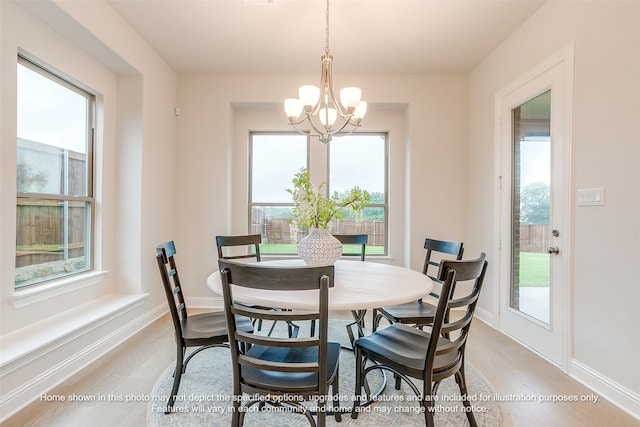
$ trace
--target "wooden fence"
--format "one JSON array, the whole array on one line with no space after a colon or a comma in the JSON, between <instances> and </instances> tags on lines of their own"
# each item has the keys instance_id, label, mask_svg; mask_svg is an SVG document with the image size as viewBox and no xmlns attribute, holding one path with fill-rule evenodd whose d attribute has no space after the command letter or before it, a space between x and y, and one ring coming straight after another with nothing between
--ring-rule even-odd
<instances>
[{"instance_id":1,"label":"wooden fence","mask_svg":"<svg viewBox=\"0 0 640 427\"><path fill-rule=\"evenodd\" d=\"M385 221L367 220L358 221L351 219L344 219L337 221L333 221L331 229L332 233L351 234L368 234L368 244L374 246L384 246L385 242ZM258 216L259 222L252 224L251 233L261 234L264 243L292 243L291 228L289 222L289 218L281 217L264 217ZM298 241L305 235L301 234L297 238Z\"/></svg>"},{"instance_id":2,"label":"wooden fence","mask_svg":"<svg viewBox=\"0 0 640 427\"><path fill-rule=\"evenodd\" d=\"M549 224L520 224L519 231L520 237L519 235L520 249L522 251L529 252L546 253L547 249L550 245L550 228Z\"/></svg>"},{"instance_id":3,"label":"wooden fence","mask_svg":"<svg viewBox=\"0 0 640 427\"><path fill-rule=\"evenodd\" d=\"M64 208L59 201L51 200L19 200L17 206L16 251L16 267L21 267L55 261L64 260ZM85 216L85 203L69 201L68 206L67 228L66 232L68 236L68 258L82 257L84 253Z\"/></svg>"}]
</instances>

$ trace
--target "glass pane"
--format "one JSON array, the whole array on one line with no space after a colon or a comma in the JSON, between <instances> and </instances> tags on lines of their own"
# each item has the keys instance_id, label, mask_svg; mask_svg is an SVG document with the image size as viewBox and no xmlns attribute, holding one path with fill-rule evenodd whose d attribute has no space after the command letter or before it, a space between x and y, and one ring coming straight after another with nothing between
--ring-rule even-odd
<instances>
[{"instance_id":1,"label":"glass pane","mask_svg":"<svg viewBox=\"0 0 640 427\"><path fill-rule=\"evenodd\" d=\"M252 134L251 193L252 203L292 203L291 196L285 189L292 187L291 181L295 173L299 172L301 168L307 167L307 136L294 134Z\"/></svg>"},{"instance_id":2,"label":"glass pane","mask_svg":"<svg viewBox=\"0 0 640 427\"><path fill-rule=\"evenodd\" d=\"M346 218L332 222L331 232L337 234L368 234L368 241L366 251L367 255L381 255L385 254L386 224L384 218L384 207L366 207L363 212L363 219Z\"/></svg>"},{"instance_id":3,"label":"glass pane","mask_svg":"<svg viewBox=\"0 0 640 427\"><path fill-rule=\"evenodd\" d=\"M18 93L17 114L17 184L19 192L35 192L68 195L87 196L87 190L88 98L40 74L21 64L18 64L17 89Z\"/></svg>"},{"instance_id":4,"label":"glass pane","mask_svg":"<svg viewBox=\"0 0 640 427\"><path fill-rule=\"evenodd\" d=\"M262 253L278 253L297 254L297 249L296 242L305 235L302 232L291 227L288 220L292 217L293 207L271 206L254 206L251 211L251 223L250 234L262 234L262 242L260 249Z\"/></svg>"},{"instance_id":5,"label":"glass pane","mask_svg":"<svg viewBox=\"0 0 640 427\"><path fill-rule=\"evenodd\" d=\"M512 282L510 306L545 323L549 324L550 302L550 280L551 260L547 249L549 245L551 204L551 146L550 123L550 90L512 110L514 135L513 184L514 190L512 212L513 235L512 240Z\"/></svg>"},{"instance_id":6,"label":"glass pane","mask_svg":"<svg viewBox=\"0 0 640 427\"><path fill-rule=\"evenodd\" d=\"M340 193L346 192L353 187L357 186L369 192L372 197L371 203L385 203L385 135L350 135L341 137L333 137L330 143L330 166L329 189L332 193L336 191Z\"/></svg>"},{"instance_id":7,"label":"glass pane","mask_svg":"<svg viewBox=\"0 0 640 427\"><path fill-rule=\"evenodd\" d=\"M89 251L90 244L88 231L90 226L91 210L91 203L82 201L65 201L45 199L22 199L18 198L17 204L16 257L15 288L20 287L88 270L90 266Z\"/></svg>"}]
</instances>

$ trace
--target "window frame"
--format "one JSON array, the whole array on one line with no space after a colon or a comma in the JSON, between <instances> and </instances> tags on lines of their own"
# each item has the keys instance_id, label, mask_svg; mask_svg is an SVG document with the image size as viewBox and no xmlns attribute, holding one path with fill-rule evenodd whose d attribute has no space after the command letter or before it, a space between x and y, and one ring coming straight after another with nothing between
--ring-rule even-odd
<instances>
[{"instance_id":1,"label":"window frame","mask_svg":"<svg viewBox=\"0 0 640 427\"><path fill-rule=\"evenodd\" d=\"M82 202L89 211L85 213L84 236L85 258L85 268L64 274L48 275L43 279L20 285L16 283L14 273L14 287L15 291L47 286L57 281L67 282L75 276L94 272L95 267L94 258L95 251L94 244L96 231L95 226L96 209L95 192L95 139L96 117L96 95L72 82L55 71L19 53L17 57L17 63L64 87L82 96L87 99L86 160L85 195L63 194L32 192L20 192L16 187L16 207L23 202L42 200L58 202ZM16 136L16 150L20 138ZM14 264L15 272L17 268L17 256ZM16 234L18 224L16 215ZM16 240L16 252L17 250L17 238Z\"/></svg>"},{"instance_id":2,"label":"window frame","mask_svg":"<svg viewBox=\"0 0 640 427\"><path fill-rule=\"evenodd\" d=\"M382 254L367 254L367 256L388 256L389 252L389 243L388 245L389 229L388 223L389 207L388 203L389 197L389 132L357 132L356 136L383 136L384 144L384 203L368 203L364 208L378 207L382 207L384 211L384 245ZM327 183L326 187L327 195L332 193L330 178L331 174L331 146L333 139L326 144L326 170L325 179ZM345 137L353 136L353 134L345 135Z\"/></svg>"},{"instance_id":3,"label":"window frame","mask_svg":"<svg viewBox=\"0 0 640 427\"><path fill-rule=\"evenodd\" d=\"M248 199L246 204L247 214L247 229L251 233L255 233L252 221L252 211L254 207L264 206L271 207L295 207L293 202L282 203L262 202L253 202L254 154L254 135L300 135L299 133L290 131L263 131L249 130L249 134L247 154L247 195ZM384 244L382 253L367 254L372 257L388 257L390 252L389 243L389 196L390 180L389 173L390 167L389 163L390 139L388 130L378 132L358 132L356 136L374 136L383 138L384 149L384 203L368 203L366 208L382 208L384 212ZM315 147L311 144L320 143L312 140L310 136L306 135L307 140L306 155L307 168L311 171L312 181L326 182L324 189L325 196L331 194L330 181L331 166L330 161L330 143ZM261 256L283 255L290 256L294 254L285 252L265 252L261 247ZM317 175L318 170L323 175Z\"/></svg>"},{"instance_id":4,"label":"window frame","mask_svg":"<svg viewBox=\"0 0 640 427\"><path fill-rule=\"evenodd\" d=\"M252 221L252 209L257 206L276 207L295 207L293 201L287 203L279 202L275 203L271 202L253 202L253 184L254 136L257 135L286 135L301 136L300 133L292 131L249 131L248 152L248 178L247 187L248 200L247 207L248 207L247 216L248 229L251 232L253 226ZM306 134L306 167L309 168L310 160L310 136ZM277 252L263 252L261 247L261 255L290 255L292 254Z\"/></svg>"}]
</instances>

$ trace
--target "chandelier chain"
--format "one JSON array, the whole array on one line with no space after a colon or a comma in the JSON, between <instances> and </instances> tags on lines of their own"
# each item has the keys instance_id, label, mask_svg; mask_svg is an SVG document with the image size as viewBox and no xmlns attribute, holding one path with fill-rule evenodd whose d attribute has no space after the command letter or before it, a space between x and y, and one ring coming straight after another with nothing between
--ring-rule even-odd
<instances>
[{"instance_id":1,"label":"chandelier chain","mask_svg":"<svg viewBox=\"0 0 640 427\"><path fill-rule=\"evenodd\" d=\"M325 54L329 56L329 15L329 0L327 0L326 5L326 35Z\"/></svg>"}]
</instances>

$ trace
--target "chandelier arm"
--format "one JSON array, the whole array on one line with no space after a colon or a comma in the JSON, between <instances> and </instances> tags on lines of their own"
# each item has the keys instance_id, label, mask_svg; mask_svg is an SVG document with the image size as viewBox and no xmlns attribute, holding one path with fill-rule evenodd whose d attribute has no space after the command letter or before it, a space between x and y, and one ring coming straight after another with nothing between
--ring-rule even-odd
<instances>
[{"instance_id":1,"label":"chandelier arm","mask_svg":"<svg viewBox=\"0 0 640 427\"><path fill-rule=\"evenodd\" d=\"M295 127L297 125L301 124L307 120L307 113L304 111L303 111L300 116L293 120L290 119L289 123Z\"/></svg>"},{"instance_id":2,"label":"chandelier arm","mask_svg":"<svg viewBox=\"0 0 640 427\"><path fill-rule=\"evenodd\" d=\"M355 128L348 132L349 134L353 132L359 125L356 125L350 122L350 117L348 118L343 118L343 122L341 126L336 129L326 132L331 135L335 135L341 132L347 125L351 125Z\"/></svg>"},{"instance_id":3,"label":"chandelier arm","mask_svg":"<svg viewBox=\"0 0 640 427\"><path fill-rule=\"evenodd\" d=\"M335 108L341 116L345 117L351 114L346 110L345 110L340 101L336 96L334 90L332 74L332 57L328 57L331 59L326 65L326 80L327 88L329 93L329 97L331 100Z\"/></svg>"},{"instance_id":4,"label":"chandelier arm","mask_svg":"<svg viewBox=\"0 0 640 427\"><path fill-rule=\"evenodd\" d=\"M298 128L296 123L291 123L290 121L290 124L294 130L300 134L306 135L310 135L309 130L305 129Z\"/></svg>"},{"instance_id":5,"label":"chandelier arm","mask_svg":"<svg viewBox=\"0 0 640 427\"><path fill-rule=\"evenodd\" d=\"M314 119L315 117L319 117L309 114L307 116L308 121L312 128L315 132L321 135L326 135L330 134L329 130L323 125L320 122L320 125L317 124Z\"/></svg>"},{"instance_id":6,"label":"chandelier arm","mask_svg":"<svg viewBox=\"0 0 640 427\"><path fill-rule=\"evenodd\" d=\"M333 135L345 135L353 133L354 130L361 126L358 124L352 123L349 116L346 118L342 118L342 122L338 128L332 129L331 128L327 129L327 127L321 124L319 125L313 120L318 116L309 116L308 120L312 127L315 132L320 134ZM349 125L354 128L344 133L341 132Z\"/></svg>"}]
</instances>

